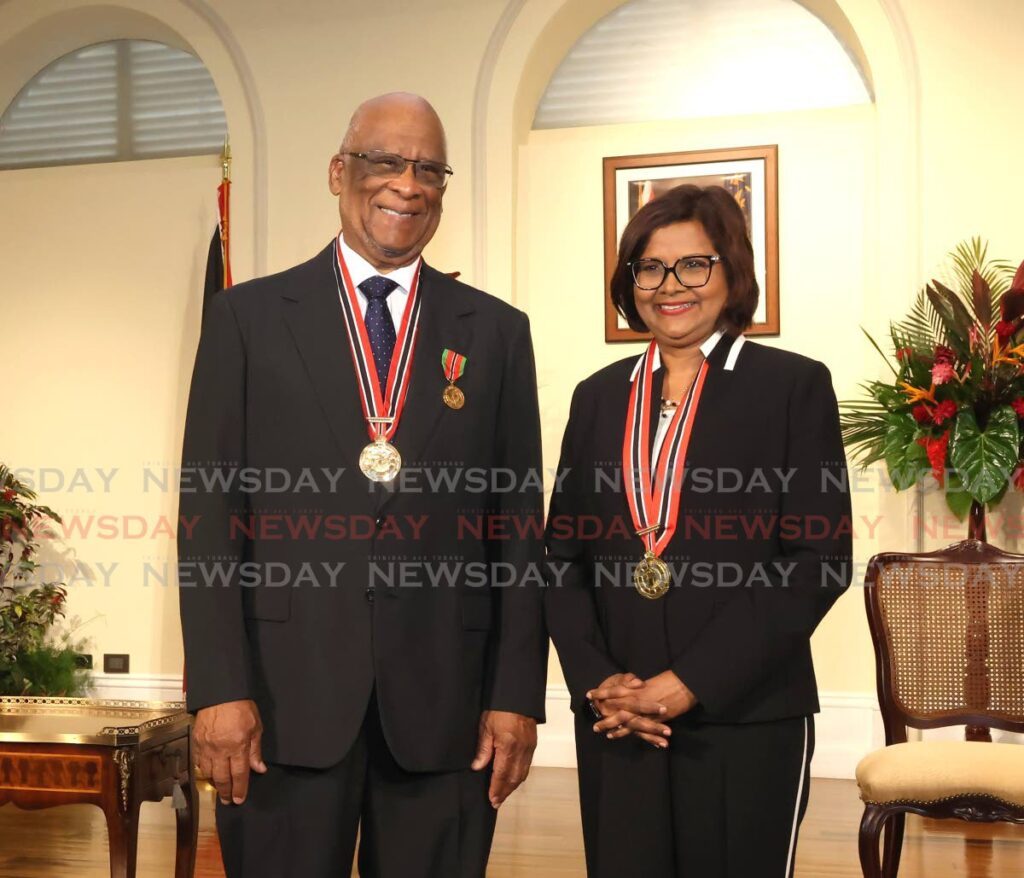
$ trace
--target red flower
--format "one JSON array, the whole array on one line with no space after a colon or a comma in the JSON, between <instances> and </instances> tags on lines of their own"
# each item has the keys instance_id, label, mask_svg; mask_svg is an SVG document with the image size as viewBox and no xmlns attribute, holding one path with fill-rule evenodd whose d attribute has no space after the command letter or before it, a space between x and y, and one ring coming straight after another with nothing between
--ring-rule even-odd
<instances>
[{"instance_id":1,"label":"red flower","mask_svg":"<svg viewBox=\"0 0 1024 878\"><path fill-rule=\"evenodd\" d=\"M1019 418L1024 418L1024 397L1019 397L1010 403L1011 406L1017 414Z\"/></svg>"},{"instance_id":2,"label":"red flower","mask_svg":"<svg viewBox=\"0 0 1024 878\"><path fill-rule=\"evenodd\" d=\"M939 385L949 382L954 376L954 372L952 364L944 360L941 361L937 360L932 369L932 380L935 385Z\"/></svg>"},{"instance_id":3,"label":"red flower","mask_svg":"<svg viewBox=\"0 0 1024 878\"><path fill-rule=\"evenodd\" d=\"M904 347L896 350L897 361L902 362L909 359L913 354L912 348L908 347Z\"/></svg>"},{"instance_id":4,"label":"red flower","mask_svg":"<svg viewBox=\"0 0 1024 878\"><path fill-rule=\"evenodd\" d=\"M935 350L934 359L935 363L947 363L951 365L955 360L955 354L953 350L947 346L942 345L938 345Z\"/></svg>"},{"instance_id":5,"label":"red flower","mask_svg":"<svg viewBox=\"0 0 1024 878\"><path fill-rule=\"evenodd\" d=\"M1015 328L1014 324L1004 320L1002 320L996 323L995 331L1000 341L1004 341L1014 334Z\"/></svg>"},{"instance_id":6,"label":"red flower","mask_svg":"<svg viewBox=\"0 0 1024 878\"><path fill-rule=\"evenodd\" d=\"M949 440L949 430L937 438L931 437L920 437L916 441L925 448L928 459L932 469L932 474L940 486L944 486L944 480L946 456Z\"/></svg>"},{"instance_id":7,"label":"red flower","mask_svg":"<svg viewBox=\"0 0 1024 878\"><path fill-rule=\"evenodd\" d=\"M4 502L9 502L13 501L16 495L13 488L6 488L2 494L2 498Z\"/></svg>"},{"instance_id":8,"label":"red flower","mask_svg":"<svg viewBox=\"0 0 1024 878\"><path fill-rule=\"evenodd\" d=\"M957 412L957 407L956 403L950 400L946 400L939 403L932 414L935 425L940 425L949 419L955 416Z\"/></svg>"},{"instance_id":9,"label":"red flower","mask_svg":"<svg viewBox=\"0 0 1024 878\"><path fill-rule=\"evenodd\" d=\"M932 420L932 412L925 404L919 404L912 409L911 413L913 417L918 424L930 423Z\"/></svg>"}]
</instances>

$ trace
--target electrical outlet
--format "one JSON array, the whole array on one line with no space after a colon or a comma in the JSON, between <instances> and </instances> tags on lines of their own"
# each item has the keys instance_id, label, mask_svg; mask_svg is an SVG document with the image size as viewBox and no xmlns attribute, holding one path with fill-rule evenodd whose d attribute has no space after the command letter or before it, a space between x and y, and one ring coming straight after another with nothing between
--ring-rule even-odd
<instances>
[{"instance_id":1,"label":"electrical outlet","mask_svg":"<svg viewBox=\"0 0 1024 878\"><path fill-rule=\"evenodd\" d=\"M103 659L103 667L104 673L109 673L113 674L118 673L128 673L130 664L128 654L104 654Z\"/></svg>"},{"instance_id":2,"label":"electrical outlet","mask_svg":"<svg viewBox=\"0 0 1024 878\"><path fill-rule=\"evenodd\" d=\"M76 654L75 659L76 668L93 670L93 656L90 654Z\"/></svg>"}]
</instances>

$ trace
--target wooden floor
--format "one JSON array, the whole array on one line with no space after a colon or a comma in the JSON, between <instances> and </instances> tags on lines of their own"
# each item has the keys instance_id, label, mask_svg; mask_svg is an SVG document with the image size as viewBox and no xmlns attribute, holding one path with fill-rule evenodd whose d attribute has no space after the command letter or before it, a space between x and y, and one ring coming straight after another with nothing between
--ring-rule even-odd
<instances>
[{"instance_id":1,"label":"wooden floor","mask_svg":"<svg viewBox=\"0 0 1024 878\"><path fill-rule=\"evenodd\" d=\"M569 769L534 769L527 784L501 809L488 878L582 878L584 871L574 771ZM0 809L0 878L107 878L106 837L101 812L90 806L76 806L26 813L8 805ZM1019 878L1024 875L1024 827L967 825L957 821L926 821L909 817L900 878L948 878L954 876ZM861 808L853 781L817 780L813 784L808 815L802 830L795 874L801 878L860 878L855 845ZM174 849L174 818L168 799L164 804L143 806L138 878L171 878ZM204 798L197 878L223 878L211 804Z\"/></svg>"}]
</instances>

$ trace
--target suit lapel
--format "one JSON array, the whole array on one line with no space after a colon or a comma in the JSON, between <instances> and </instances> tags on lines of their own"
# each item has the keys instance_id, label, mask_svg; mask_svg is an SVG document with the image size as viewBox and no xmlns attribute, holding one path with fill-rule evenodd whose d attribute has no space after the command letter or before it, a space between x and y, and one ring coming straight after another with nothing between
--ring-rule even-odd
<instances>
[{"instance_id":1,"label":"suit lapel","mask_svg":"<svg viewBox=\"0 0 1024 878\"><path fill-rule=\"evenodd\" d=\"M721 460L720 450L725 436L730 435L727 420L731 410L737 403L732 398L733 388L737 386L735 372L723 368L736 337L726 334L719 342L708 358L709 369L693 425L686 463L687 470L691 471L696 467L707 467L711 461L716 466L724 464L713 462ZM684 508L688 488L684 481Z\"/></svg>"},{"instance_id":2,"label":"suit lapel","mask_svg":"<svg viewBox=\"0 0 1024 878\"><path fill-rule=\"evenodd\" d=\"M358 392L350 349L346 332L334 269L334 241L309 264L309 271L300 277L297 283L282 293L284 318L301 356L323 412L336 440L342 459L355 465L361 450L369 440Z\"/></svg>"},{"instance_id":3,"label":"suit lapel","mask_svg":"<svg viewBox=\"0 0 1024 878\"><path fill-rule=\"evenodd\" d=\"M698 408L694 415L690 448L693 449L693 439L703 432L700 425L715 416L721 404L722 387L730 386L733 373L723 368L735 339L732 335L726 334L719 341L707 359L708 371ZM653 454L655 436L660 424L660 407L665 371L664 365L652 375L652 396L648 414L649 422L649 454ZM691 451L687 461L681 461L682 466L690 467Z\"/></svg>"},{"instance_id":4,"label":"suit lapel","mask_svg":"<svg viewBox=\"0 0 1024 878\"><path fill-rule=\"evenodd\" d=\"M446 384L441 364L441 354L446 347L464 355L469 351L473 306L447 277L424 264L420 276L420 293L422 300L419 331L414 354L410 384L404 409L393 441L402 456L403 466L422 467L425 449L443 414L448 410L441 397ZM395 493L392 486L384 486L385 490L378 492L379 506L383 506Z\"/></svg>"}]
</instances>

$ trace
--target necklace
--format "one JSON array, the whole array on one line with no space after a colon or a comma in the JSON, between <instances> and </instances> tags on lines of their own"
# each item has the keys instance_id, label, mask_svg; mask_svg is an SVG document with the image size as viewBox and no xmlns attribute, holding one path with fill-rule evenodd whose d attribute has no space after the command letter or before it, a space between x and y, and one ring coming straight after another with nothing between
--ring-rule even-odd
<instances>
[{"instance_id":1,"label":"necklace","mask_svg":"<svg viewBox=\"0 0 1024 878\"><path fill-rule=\"evenodd\" d=\"M680 404L678 400L665 399L663 396L660 402L660 411L663 416L674 412ZM696 373L690 380L681 395L684 400L687 397L697 377Z\"/></svg>"}]
</instances>

